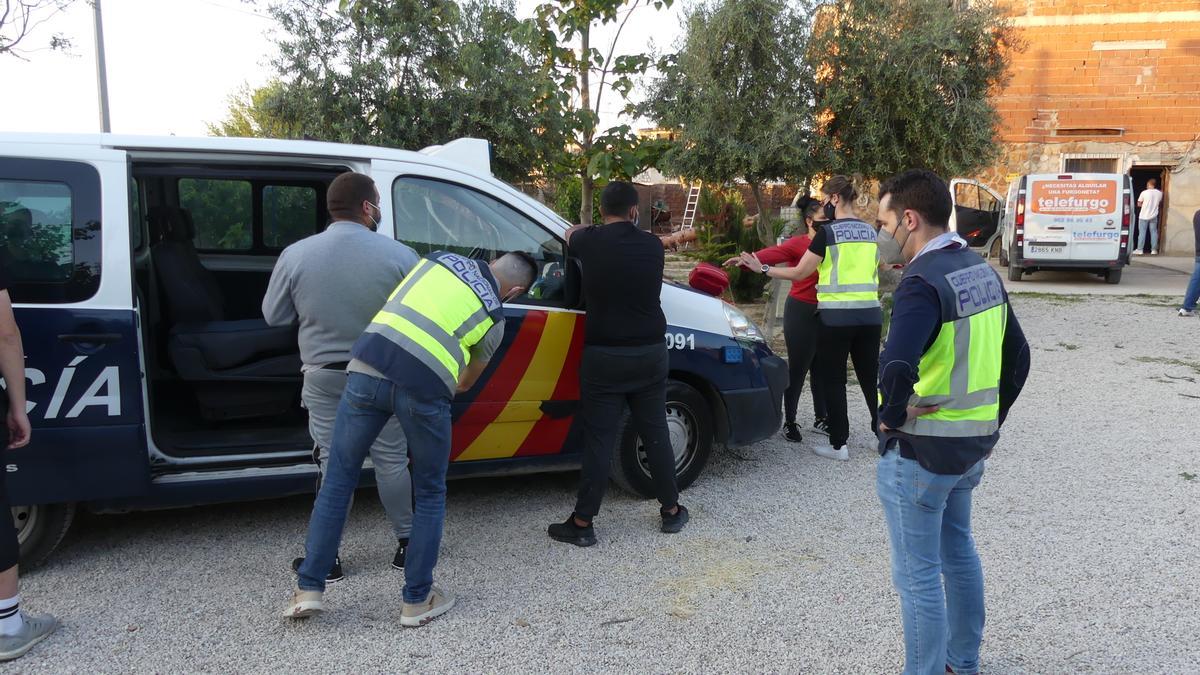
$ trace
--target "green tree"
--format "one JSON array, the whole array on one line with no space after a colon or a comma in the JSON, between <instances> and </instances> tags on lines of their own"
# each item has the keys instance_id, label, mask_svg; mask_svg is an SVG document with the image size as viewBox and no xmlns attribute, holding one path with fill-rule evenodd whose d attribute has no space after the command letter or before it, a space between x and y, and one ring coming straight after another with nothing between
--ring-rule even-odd
<instances>
[{"instance_id":1,"label":"green tree","mask_svg":"<svg viewBox=\"0 0 1200 675\"><path fill-rule=\"evenodd\" d=\"M1001 9L989 0L966 3L941 0L836 0L822 9L808 54L818 63L816 94L823 133L831 142L830 170L878 180L913 167L925 167L944 176L965 175L991 163L998 150L995 140L998 116L988 97L1005 83L1009 52L1022 46Z\"/></svg>"},{"instance_id":2,"label":"green tree","mask_svg":"<svg viewBox=\"0 0 1200 675\"><path fill-rule=\"evenodd\" d=\"M664 166L669 172L723 185L740 178L749 185L758 213L757 238L765 244L774 241L763 195L764 182L775 179L806 178L815 172L818 140L814 132L812 97L813 70L805 57L810 22L797 3L784 0L721 0L696 7L687 18L679 53L664 59L644 109L659 125L679 129L679 138L664 155Z\"/></svg>"},{"instance_id":3,"label":"green tree","mask_svg":"<svg viewBox=\"0 0 1200 675\"><path fill-rule=\"evenodd\" d=\"M314 0L281 0L267 9L279 25L278 56L273 64L276 80L260 89L235 95L227 120L209 127L216 134L306 138L416 149L468 135L490 139L495 152L493 171L507 180L523 180L534 169L559 161L567 140L558 108L547 103L555 95L555 85L533 52L532 31L514 17L512 0L469 0L461 5L453 0L344 0L336 10Z\"/></svg>"},{"instance_id":4,"label":"green tree","mask_svg":"<svg viewBox=\"0 0 1200 675\"><path fill-rule=\"evenodd\" d=\"M616 54L616 46L625 24L640 5L660 10L670 6L674 0L553 0L538 6L532 32L547 73L552 74L557 86L551 100L565 121L574 149L562 156L563 163L549 169L548 173L578 175L581 181L579 223L592 224L594 193L597 179L627 179L656 164L665 148L664 142L640 140L627 124L599 130L599 114L605 93L611 91L627 100L639 76L644 75L653 63L647 54ZM604 52L595 44L594 30L614 23L618 30Z\"/></svg>"}]
</instances>

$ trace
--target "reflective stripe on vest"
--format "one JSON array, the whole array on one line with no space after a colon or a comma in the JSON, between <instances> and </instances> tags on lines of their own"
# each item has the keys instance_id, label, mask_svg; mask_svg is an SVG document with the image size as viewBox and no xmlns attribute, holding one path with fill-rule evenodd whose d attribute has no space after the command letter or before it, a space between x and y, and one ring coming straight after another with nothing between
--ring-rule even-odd
<instances>
[{"instance_id":1,"label":"reflective stripe on vest","mask_svg":"<svg viewBox=\"0 0 1200 675\"><path fill-rule=\"evenodd\" d=\"M818 267L818 283L817 287L818 309L827 311L876 308L880 307L878 295L878 249L873 228L862 221L852 220L825 224L827 241L826 253Z\"/></svg>"},{"instance_id":2,"label":"reflective stripe on vest","mask_svg":"<svg viewBox=\"0 0 1200 675\"><path fill-rule=\"evenodd\" d=\"M398 286L365 331L379 335L410 354L436 374L452 392L456 388L459 376L470 360L468 348L480 341L494 323L500 311L500 303L489 281L478 273L478 263L454 254L440 254L422 260ZM476 276L470 275L470 266L474 266ZM489 312L488 305L495 307Z\"/></svg>"},{"instance_id":3,"label":"reflective stripe on vest","mask_svg":"<svg viewBox=\"0 0 1200 675\"><path fill-rule=\"evenodd\" d=\"M898 430L914 436L957 437L978 437L992 435L998 428L999 406L999 385L1003 339L1007 323L1008 307L1002 293L999 279L985 262L946 274L943 282L935 284L941 297L950 292L958 298L952 306L960 317L943 323L934 342L919 361L918 378L909 406L940 406L938 411L908 421Z\"/></svg>"}]
</instances>

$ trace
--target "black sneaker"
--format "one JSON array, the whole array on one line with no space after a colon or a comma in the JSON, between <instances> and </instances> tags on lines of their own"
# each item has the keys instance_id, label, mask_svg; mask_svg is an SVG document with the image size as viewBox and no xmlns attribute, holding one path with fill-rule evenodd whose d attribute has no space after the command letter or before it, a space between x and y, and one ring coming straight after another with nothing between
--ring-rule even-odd
<instances>
[{"instance_id":1,"label":"black sneaker","mask_svg":"<svg viewBox=\"0 0 1200 675\"><path fill-rule=\"evenodd\" d=\"M825 418L818 418L813 422L812 428L817 432L824 435L829 436L829 429Z\"/></svg>"},{"instance_id":2,"label":"black sneaker","mask_svg":"<svg viewBox=\"0 0 1200 675\"><path fill-rule=\"evenodd\" d=\"M340 557L336 557L333 565L326 579L326 583L333 583L343 580L345 577L340 559ZM304 557L296 557L292 563L292 568L293 572L298 574L301 565L305 559Z\"/></svg>"},{"instance_id":3,"label":"black sneaker","mask_svg":"<svg viewBox=\"0 0 1200 675\"><path fill-rule=\"evenodd\" d=\"M681 531L689 519L689 514L687 509L682 504L678 504L678 511L674 514L669 514L665 507L660 509L660 513L662 520L661 531L665 533L677 533Z\"/></svg>"},{"instance_id":4,"label":"black sneaker","mask_svg":"<svg viewBox=\"0 0 1200 675\"><path fill-rule=\"evenodd\" d=\"M548 534L554 540L582 547L588 547L593 545L597 542L592 524L590 523L585 527L578 526L575 522L575 517L573 513L565 522L551 524L548 528Z\"/></svg>"},{"instance_id":5,"label":"black sneaker","mask_svg":"<svg viewBox=\"0 0 1200 675\"><path fill-rule=\"evenodd\" d=\"M392 562L392 567L397 570L403 570L405 566L406 556L406 552L409 541L408 537L398 540L398 546Z\"/></svg>"},{"instance_id":6,"label":"black sneaker","mask_svg":"<svg viewBox=\"0 0 1200 675\"><path fill-rule=\"evenodd\" d=\"M802 436L798 426L795 422L786 422L784 425L784 435L785 439L791 442L802 442Z\"/></svg>"}]
</instances>

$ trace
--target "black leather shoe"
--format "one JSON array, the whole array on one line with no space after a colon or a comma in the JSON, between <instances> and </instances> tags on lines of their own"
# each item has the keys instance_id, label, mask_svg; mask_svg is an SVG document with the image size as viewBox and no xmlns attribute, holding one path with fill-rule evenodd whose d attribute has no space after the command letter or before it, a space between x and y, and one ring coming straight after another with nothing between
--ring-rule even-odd
<instances>
[{"instance_id":1,"label":"black leather shoe","mask_svg":"<svg viewBox=\"0 0 1200 675\"><path fill-rule=\"evenodd\" d=\"M404 538L398 540L398 546L392 562L392 567L397 570L403 570L405 566L407 547L409 543L409 538Z\"/></svg>"},{"instance_id":2,"label":"black leather shoe","mask_svg":"<svg viewBox=\"0 0 1200 675\"><path fill-rule=\"evenodd\" d=\"M671 514L664 508L659 510L662 520L661 531L665 533L677 533L681 531L689 519L688 509L679 503L677 513Z\"/></svg>"},{"instance_id":3,"label":"black leather shoe","mask_svg":"<svg viewBox=\"0 0 1200 675\"><path fill-rule=\"evenodd\" d=\"M575 517L573 513L565 522L551 524L548 529L549 536L557 541L573 544L582 547L589 547L597 543L593 527L590 522L586 527L579 527L575 522Z\"/></svg>"}]
</instances>

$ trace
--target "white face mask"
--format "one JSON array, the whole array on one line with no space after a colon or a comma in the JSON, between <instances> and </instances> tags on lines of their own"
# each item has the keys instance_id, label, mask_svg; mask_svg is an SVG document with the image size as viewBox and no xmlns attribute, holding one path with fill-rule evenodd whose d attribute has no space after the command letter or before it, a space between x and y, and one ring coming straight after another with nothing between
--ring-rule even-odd
<instances>
[{"instance_id":1,"label":"white face mask","mask_svg":"<svg viewBox=\"0 0 1200 675\"><path fill-rule=\"evenodd\" d=\"M380 223L374 216L368 214L368 218L371 220L372 224L369 228L373 231L378 231ZM370 206L375 209L376 213L378 213L380 218L382 217L381 209L378 205L368 201L366 203Z\"/></svg>"}]
</instances>

